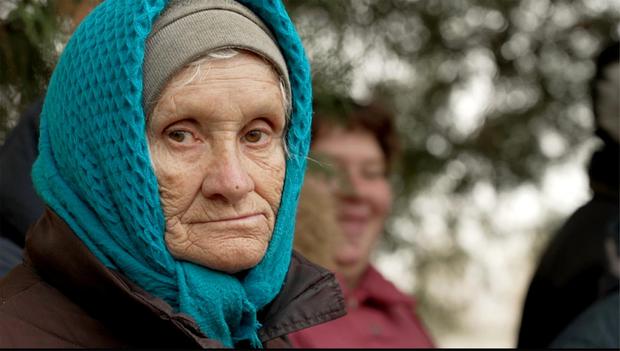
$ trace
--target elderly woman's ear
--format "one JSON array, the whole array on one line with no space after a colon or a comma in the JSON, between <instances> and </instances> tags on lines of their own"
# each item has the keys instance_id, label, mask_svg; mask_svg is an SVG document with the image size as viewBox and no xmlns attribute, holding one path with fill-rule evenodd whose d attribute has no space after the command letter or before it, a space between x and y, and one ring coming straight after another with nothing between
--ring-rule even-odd
<instances>
[{"instance_id":1,"label":"elderly woman's ear","mask_svg":"<svg viewBox=\"0 0 620 351\"><path fill-rule=\"evenodd\" d=\"M149 142L152 158L160 189L160 194L166 223L165 240L172 255L213 269L234 273L255 266L265 254L275 225L285 172L285 160L282 139L285 122L285 114L278 76L265 60L252 53L242 51L232 57L211 59L200 66L191 65L176 75L164 90L150 119Z\"/></svg>"}]
</instances>

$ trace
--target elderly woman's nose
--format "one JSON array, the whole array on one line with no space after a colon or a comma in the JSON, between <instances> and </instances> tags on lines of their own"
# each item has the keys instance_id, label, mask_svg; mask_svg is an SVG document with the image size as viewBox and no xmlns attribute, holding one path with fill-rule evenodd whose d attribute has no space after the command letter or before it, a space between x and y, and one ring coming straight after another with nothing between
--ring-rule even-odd
<instances>
[{"instance_id":1,"label":"elderly woman's nose","mask_svg":"<svg viewBox=\"0 0 620 351\"><path fill-rule=\"evenodd\" d=\"M202 184L201 190L204 196L208 198L222 198L230 203L234 203L240 200L247 194L254 190L254 182L244 164L240 156L235 151L230 151L216 158L209 166Z\"/></svg>"}]
</instances>

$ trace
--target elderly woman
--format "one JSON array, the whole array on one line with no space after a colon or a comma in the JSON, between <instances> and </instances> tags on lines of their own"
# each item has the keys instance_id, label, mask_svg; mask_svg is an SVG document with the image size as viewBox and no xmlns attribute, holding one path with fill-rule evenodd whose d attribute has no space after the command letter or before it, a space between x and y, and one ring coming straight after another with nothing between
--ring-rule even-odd
<instances>
[{"instance_id":1,"label":"elderly woman","mask_svg":"<svg viewBox=\"0 0 620 351\"><path fill-rule=\"evenodd\" d=\"M44 103L40 131L40 154L33 168L34 185L49 208L28 234L25 261L0 282L0 347L237 347L286 346L286 334L343 315L343 301L333 276L291 253L295 212L310 136L311 90L309 69L301 43L284 9L279 1L186 1L106 0L83 21L67 46L55 70Z\"/></svg>"},{"instance_id":2,"label":"elderly woman","mask_svg":"<svg viewBox=\"0 0 620 351\"><path fill-rule=\"evenodd\" d=\"M397 136L391 112L377 102L366 105L358 104L350 99L337 96L326 95L317 97L313 124L312 157L324 167L312 167L305 185L322 183L324 190L331 193L335 202L335 219L340 230L332 230L333 234L342 236L340 242L330 250L337 274L346 297L348 312L345 317L294 333L289 337L293 345L306 348L338 348L342 347L365 348L393 348L432 347L433 343L424 326L415 313L413 299L401 292L378 272L370 262L372 252L383 232L385 222L391 210L392 190L388 178L398 150ZM301 252L305 254L304 247L299 247Z\"/></svg>"}]
</instances>

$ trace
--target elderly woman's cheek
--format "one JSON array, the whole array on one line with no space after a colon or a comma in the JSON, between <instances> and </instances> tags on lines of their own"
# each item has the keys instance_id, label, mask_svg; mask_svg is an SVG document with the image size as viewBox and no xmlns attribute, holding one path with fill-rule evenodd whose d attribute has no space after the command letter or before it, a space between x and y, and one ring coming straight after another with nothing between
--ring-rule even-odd
<instances>
[{"instance_id":1,"label":"elderly woman's cheek","mask_svg":"<svg viewBox=\"0 0 620 351\"><path fill-rule=\"evenodd\" d=\"M191 204L193 200L192 194L195 194L195 188L200 186L201 181L197 162L188 162L182 157L173 152L166 147L164 142L156 140L150 143L151 156L156 177L158 182L161 204L166 220L176 216L182 216L183 214Z\"/></svg>"},{"instance_id":2,"label":"elderly woman's cheek","mask_svg":"<svg viewBox=\"0 0 620 351\"><path fill-rule=\"evenodd\" d=\"M274 212L274 216L277 214L280 202L284 182L286 166L284 154L283 150L279 149L270 154L260 157L255 157L252 162L253 172L257 181L257 193L267 201Z\"/></svg>"}]
</instances>

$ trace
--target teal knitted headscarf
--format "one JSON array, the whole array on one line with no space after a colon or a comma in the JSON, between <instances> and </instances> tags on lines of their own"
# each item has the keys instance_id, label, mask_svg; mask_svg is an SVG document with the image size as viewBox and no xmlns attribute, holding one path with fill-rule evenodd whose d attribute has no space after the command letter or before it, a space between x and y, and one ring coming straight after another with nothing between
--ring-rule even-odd
<instances>
[{"instance_id":1,"label":"teal knitted headscarf","mask_svg":"<svg viewBox=\"0 0 620 351\"><path fill-rule=\"evenodd\" d=\"M242 340L249 340L254 347L261 347L257 334L260 325L255 314L279 293L290 263L295 213L309 145L311 117L311 85L309 64L300 40L280 0L239 0L262 20L274 35L286 62L291 86L292 114L287 135L288 156L283 191L274 231L267 251L262 261L240 278L188 262L174 259L168 251L164 241L164 219L159 196L157 179L152 168L147 144L145 112L142 104L143 82L142 71L146 41L154 21L166 6L166 0L105 0L82 22L67 45L51 78L41 117L39 155L33 167L33 181L40 196L73 230L95 256L106 266L123 274L150 293L165 300L176 310L192 316L205 334L229 347Z\"/></svg>"}]
</instances>

